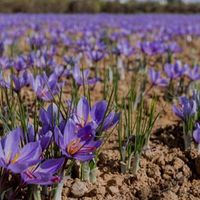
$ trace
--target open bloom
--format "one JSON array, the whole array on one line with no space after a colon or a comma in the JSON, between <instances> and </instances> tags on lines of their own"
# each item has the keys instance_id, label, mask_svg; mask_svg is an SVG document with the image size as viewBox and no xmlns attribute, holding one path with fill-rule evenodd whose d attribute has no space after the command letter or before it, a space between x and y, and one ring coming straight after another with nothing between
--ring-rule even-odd
<instances>
[{"instance_id":1,"label":"open bloom","mask_svg":"<svg viewBox=\"0 0 200 200\"><path fill-rule=\"evenodd\" d=\"M97 63L98 62L104 58L105 56L106 49L106 45L105 44L101 42L97 42L94 46L89 45L87 51L87 55L90 60Z\"/></svg>"},{"instance_id":2,"label":"open bloom","mask_svg":"<svg viewBox=\"0 0 200 200\"><path fill-rule=\"evenodd\" d=\"M200 80L200 70L199 66L194 66L191 70L189 67L186 73L187 76L193 81L195 81Z\"/></svg>"},{"instance_id":3,"label":"open bloom","mask_svg":"<svg viewBox=\"0 0 200 200\"><path fill-rule=\"evenodd\" d=\"M95 155L94 153L99 146L103 143L99 140L95 140L95 138L91 130L92 129L81 129L77 131L77 127L72 119L69 119L67 122L65 127L63 131L61 132L59 128L55 128L54 132L56 136L56 141L59 147L61 148L62 152L66 157L71 158L82 161L88 161L92 159Z\"/></svg>"},{"instance_id":4,"label":"open bloom","mask_svg":"<svg viewBox=\"0 0 200 200\"><path fill-rule=\"evenodd\" d=\"M188 65L182 65L182 64L179 60L174 63L176 64L171 64L167 63L164 67L164 70L168 77L168 78L173 79L175 79L181 77L186 73L188 69Z\"/></svg>"},{"instance_id":5,"label":"open bloom","mask_svg":"<svg viewBox=\"0 0 200 200\"><path fill-rule=\"evenodd\" d=\"M50 76L49 79L45 73L41 74L43 75L37 75L35 79L32 76L31 81L31 85L38 98L39 98L45 101L51 101L55 95L59 93L59 86L58 81L56 77L57 76Z\"/></svg>"},{"instance_id":6,"label":"open bloom","mask_svg":"<svg viewBox=\"0 0 200 200\"><path fill-rule=\"evenodd\" d=\"M97 49L98 50L94 49L93 50L89 50L87 56L88 54L89 59L95 62L97 62L103 59L105 55L104 51Z\"/></svg>"},{"instance_id":7,"label":"open bloom","mask_svg":"<svg viewBox=\"0 0 200 200\"><path fill-rule=\"evenodd\" d=\"M94 129L101 125L101 130L104 131L112 127L118 123L120 115L119 113L111 112L107 114L106 112L107 110L108 105L106 101L100 101L94 104L92 108L90 109L89 103L85 97L82 97L79 101L74 113L73 116L74 121L77 127L82 128L88 125L92 126Z\"/></svg>"},{"instance_id":8,"label":"open bloom","mask_svg":"<svg viewBox=\"0 0 200 200\"><path fill-rule=\"evenodd\" d=\"M152 84L152 85L156 86L157 85L163 87L167 86L169 83L170 82L166 79L161 77L160 72L156 72L152 67L151 69L149 69L148 73L150 80Z\"/></svg>"},{"instance_id":9,"label":"open bloom","mask_svg":"<svg viewBox=\"0 0 200 200\"><path fill-rule=\"evenodd\" d=\"M75 66L73 70L73 76L75 80L78 85L92 85L96 83L98 80L99 82L99 78L95 77L96 78L89 78L90 74L90 70L88 69L86 69L82 71L80 69L78 66Z\"/></svg>"},{"instance_id":10,"label":"open bloom","mask_svg":"<svg viewBox=\"0 0 200 200\"><path fill-rule=\"evenodd\" d=\"M20 173L26 169L30 166L35 164L39 162L42 153L42 149L40 145L40 142L31 142L27 144L23 147L20 146L21 141L20 139L22 134L22 130L18 128L8 133L5 137L0 140L0 167L6 168L6 169L10 170L15 173Z\"/></svg>"},{"instance_id":11,"label":"open bloom","mask_svg":"<svg viewBox=\"0 0 200 200\"><path fill-rule=\"evenodd\" d=\"M61 177L56 175L55 175L59 169L63 166L64 162L64 158L60 158L58 159L49 159L44 161L44 162L31 166L21 173L21 176L25 183L30 184L49 185L58 183L61 181Z\"/></svg>"},{"instance_id":12,"label":"open bloom","mask_svg":"<svg viewBox=\"0 0 200 200\"><path fill-rule=\"evenodd\" d=\"M18 70L16 71L21 71L26 69L27 68L27 64L26 59L24 56L18 56L14 61L14 66L13 64L14 69Z\"/></svg>"},{"instance_id":13,"label":"open bloom","mask_svg":"<svg viewBox=\"0 0 200 200\"><path fill-rule=\"evenodd\" d=\"M151 41L144 41L146 42L141 42L140 41L139 46L142 52L150 56L151 56L164 53L165 49L164 48L164 43L160 41L155 41L149 42Z\"/></svg>"},{"instance_id":14,"label":"open bloom","mask_svg":"<svg viewBox=\"0 0 200 200\"><path fill-rule=\"evenodd\" d=\"M25 71L21 73L17 76L18 75L13 75L12 78L14 85L14 89L17 93L18 92L24 87L29 85L30 83L31 76L29 72L27 71Z\"/></svg>"},{"instance_id":15,"label":"open bloom","mask_svg":"<svg viewBox=\"0 0 200 200\"><path fill-rule=\"evenodd\" d=\"M180 106L175 106L174 104L173 108L173 112L180 118L184 121L186 121L191 117L195 116L197 110L197 106L195 101L191 99L189 99L185 97L180 97L179 102L180 100Z\"/></svg>"}]
</instances>

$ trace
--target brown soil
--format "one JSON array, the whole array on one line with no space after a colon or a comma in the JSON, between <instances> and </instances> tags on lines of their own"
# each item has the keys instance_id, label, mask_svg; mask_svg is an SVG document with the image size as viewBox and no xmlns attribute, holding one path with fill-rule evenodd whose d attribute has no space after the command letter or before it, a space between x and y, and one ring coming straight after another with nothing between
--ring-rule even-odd
<instances>
[{"instance_id":1,"label":"brown soil","mask_svg":"<svg viewBox=\"0 0 200 200\"><path fill-rule=\"evenodd\" d=\"M119 200L129 199L134 200L200 200L200 181L198 173L198 167L200 167L199 156L195 149L188 151L184 151L183 146L182 133L182 129L172 111L171 104L164 102L161 97L158 109L162 109L163 113L160 119L158 120L151 137L150 148L143 153L140 165L140 169L136 176L129 174L120 174L120 156L118 150L117 137L117 133L114 133L110 138L99 157L98 170L99 168L97 182L95 183L82 182L78 179L73 180L71 179L66 180L63 193L63 199L80 199L87 200L91 199L106 200L112 199Z\"/></svg>"},{"instance_id":2,"label":"brown soil","mask_svg":"<svg viewBox=\"0 0 200 200\"><path fill-rule=\"evenodd\" d=\"M162 90L157 90L153 91L159 94L157 111L162 111L162 115L157 122L150 140L150 148L143 153L140 163L140 168L136 176L128 173L123 175L120 171L120 157L118 149L117 136L117 132L114 132L105 145L99 157L98 168L98 175L96 183L82 182L79 178L65 180L63 195L63 200L67 199L71 200L75 199L88 200L111 200L109 199L121 200L200 200L200 156L193 147L191 151L184 151L182 136L182 129L176 117L172 112L172 104L168 103L163 100ZM130 80L127 76L125 81L119 83L119 97L127 93ZM102 91L101 84L97 84L91 95L93 101L100 100L102 97ZM153 95L149 94L146 98L146 104ZM185 62L193 60L191 57L187 57ZM31 110L32 104L31 98L26 101L30 102L30 108ZM25 93L25 97L33 95ZM69 84L65 89L70 88ZM193 54L186 53L187 56ZM152 66L154 65L154 61L152 61ZM70 92L67 90L66 94Z\"/></svg>"}]
</instances>

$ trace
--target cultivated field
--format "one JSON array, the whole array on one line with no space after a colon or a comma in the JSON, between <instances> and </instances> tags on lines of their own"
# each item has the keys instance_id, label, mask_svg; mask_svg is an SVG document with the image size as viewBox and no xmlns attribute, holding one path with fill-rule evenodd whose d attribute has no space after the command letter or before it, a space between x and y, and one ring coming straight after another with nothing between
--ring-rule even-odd
<instances>
[{"instance_id":1,"label":"cultivated field","mask_svg":"<svg viewBox=\"0 0 200 200\"><path fill-rule=\"evenodd\" d=\"M94 15L58 15L48 14L28 15L24 14L10 15L0 14L0 21L0 196L2 200L26 199L41 200L45 199L82 199L87 200L92 199L175 200L196 200L200 199L200 72L200 15L108 15L104 14Z\"/></svg>"}]
</instances>

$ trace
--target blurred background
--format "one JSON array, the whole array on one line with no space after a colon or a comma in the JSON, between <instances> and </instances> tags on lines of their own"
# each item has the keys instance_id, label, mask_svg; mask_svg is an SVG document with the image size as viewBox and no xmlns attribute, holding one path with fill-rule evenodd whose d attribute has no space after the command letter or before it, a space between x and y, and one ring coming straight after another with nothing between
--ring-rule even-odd
<instances>
[{"instance_id":1,"label":"blurred background","mask_svg":"<svg viewBox=\"0 0 200 200\"><path fill-rule=\"evenodd\" d=\"M0 0L0 12L13 13L21 12L40 13L50 13L48 12L55 13L101 13L99 12L108 13L167 13L200 13L200 0Z\"/></svg>"}]
</instances>

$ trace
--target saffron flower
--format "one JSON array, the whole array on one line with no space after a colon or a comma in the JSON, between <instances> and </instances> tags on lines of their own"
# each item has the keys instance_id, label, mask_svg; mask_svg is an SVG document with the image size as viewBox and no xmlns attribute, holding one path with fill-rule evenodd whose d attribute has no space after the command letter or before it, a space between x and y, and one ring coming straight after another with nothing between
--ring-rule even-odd
<instances>
[{"instance_id":1,"label":"saffron flower","mask_svg":"<svg viewBox=\"0 0 200 200\"><path fill-rule=\"evenodd\" d=\"M200 125L198 122L196 125L196 128L193 132L193 137L194 141L198 144L200 144Z\"/></svg>"},{"instance_id":2,"label":"saffron flower","mask_svg":"<svg viewBox=\"0 0 200 200\"><path fill-rule=\"evenodd\" d=\"M197 106L196 102L192 99L189 99L185 97L181 97L179 98L180 104L180 106L178 106L174 105L173 108L173 112L180 118L184 121L186 121L191 117L195 116L195 115L197 111Z\"/></svg>"},{"instance_id":3,"label":"saffron flower","mask_svg":"<svg viewBox=\"0 0 200 200\"><path fill-rule=\"evenodd\" d=\"M89 50L87 56L88 54L89 59L93 61L94 62L98 62L103 59L105 55L104 51L97 49L98 50L94 49L93 50Z\"/></svg>"},{"instance_id":4,"label":"saffron flower","mask_svg":"<svg viewBox=\"0 0 200 200\"><path fill-rule=\"evenodd\" d=\"M31 76L29 72L27 71L25 71L21 73L17 76L18 75L14 75L13 74L12 79L14 83L14 91L18 92L24 87L29 85L30 83Z\"/></svg>"},{"instance_id":5,"label":"saffron flower","mask_svg":"<svg viewBox=\"0 0 200 200\"><path fill-rule=\"evenodd\" d=\"M31 142L27 143L23 148L20 144L21 142L22 129L18 128L8 133L5 137L0 139L0 167L10 170L14 173L20 173L25 170L29 167L39 162L41 158L42 150L39 140L38 142Z\"/></svg>"},{"instance_id":6,"label":"saffron flower","mask_svg":"<svg viewBox=\"0 0 200 200\"><path fill-rule=\"evenodd\" d=\"M35 165L31 166L21 173L21 176L25 183L29 184L46 185L56 184L60 182L61 181L61 177L57 175L55 175L62 166L63 166L65 158L60 158L58 159L49 159Z\"/></svg>"},{"instance_id":7,"label":"saffron flower","mask_svg":"<svg viewBox=\"0 0 200 200\"><path fill-rule=\"evenodd\" d=\"M31 81L31 85L33 89L36 94L37 97L45 101L51 101L53 98L55 94L56 96L59 92L59 86L58 81L56 77L57 76L53 76L47 77L46 73L44 73L40 75L37 75L35 79L32 76Z\"/></svg>"},{"instance_id":8,"label":"saffron flower","mask_svg":"<svg viewBox=\"0 0 200 200\"><path fill-rule=\"evenodd\" d=\"M126 39L126 41L122 40L124 41L119 42L117 45L117 47L115 51L117 54L117 49L119 53L121 55L127 56L125 57L130 57L135 51L135 50Z\"/></svg>"},{"instance_id":9,"label":"saffron flower","mask_svg":"<svg viewBox=\"0 0 200 200\"><path fill-rule=\"evenodd\" d=\"M191 79L189 80L195 81L200 80L200 70L199 66L194 66L191 70L189 67L186 73L186 75Z\"/></svg>"},{"instance_id":10,"label":"saffron flower","mask_svg":"<svg viewBox=\"0 0 200 200\"><path fill-rule=\"evenodd\" d=\"M63 118L61 114L58 109L58 107L54 104L50 104L47 109L46 111L44 108L41 108L40 110L39 117L42 124L42 126L41 133L45 134L46 133L49 131L53 131L56 125L56 124L60 124L63 120Z\"/></svg>"},{"instance_id":11,"label":"saffron flower","mask_svg":"<svg viewBox=\"0 0 200 200\"><path fill-rule=\"evenodd\" d=\"M89 131L85 129L79 129L78 131L76 125L72 119L69 119L67 122L65 127L63 131L61 132L59 128L55 128L54 132L56 136L56 141L62 152L67 158L73 158L77 160L84 161L88 161L94 158L96 149L100 146L102 142L99 140L95 140L95 138L91 130Z\"/></svg>"},{"instance_id":12,"label":"saffron flower","mask_svg":"<svg viewBox=\"0 0 200 200\"><path fill-rule=\"evenodd\" d=\"M10 76L4 76L1 72L0 75L0 87L4 89L9 89L11 85L11 83Z\"/></svg>"},{"instance_id":13,"label":"saffron flower","mask_svg":"<svg viewBox=\"0 0 200 200\"><path fill-rule=\"evenodd\" d=\"M95 129L99 126L101 125L101 130L104 131L105 131L112 127L116 124L118 123L120 115L119 113L111 112L107 115L106 116L107 107L108 105L106 101L100 101L94 104L92 108L90 109L89 103L85 97L82 97L79 101L74 113L73 116L74 121L77 127L82 128L83 128L87 125L92 126L94 130Z\"/></svg>"},{"instance_id":14,"label":"saffron flower","mask_svg":"<svg viewBox=\"0 0 200 200\"><path fill-rule=\"evenodd\" d=\"M78 66L75 66L73 70L73 76L75 80L78 85L92 85L96 83L96 82L100 80L100 79L96 77L94 78L89 78L90 74L90 70L88 69L83 70L83 73Z\"/></svg>"},{"instance_id":15,"label":"saffron flower","mask_svg":"<svg viewBox=\"0 0 200 200\"><path fill-rule=\"evenodd\" d=\"M166 79L161 77L161 76L160 72L156 72L153 68L150 68L148 72L149 77L151 82L153 86L157 86L157 85L162 87L166 87L169 83L170 82Z\"/></svg>"},{"instance_id":16,"label":"saffron flower","mask_svg":"<svg viewBox=\"0 0 200 200\"><path fill-rule=\"evenodd\" d=\"M180 62L179 60L174 63L176 64L171 64L167 63L164 67L164 70L168 77L169 78L172 80L173 79L175 79L181 77L186 73L188 69L188 65L182 65L181 60Z\"/></svg>"}]
</instances>

